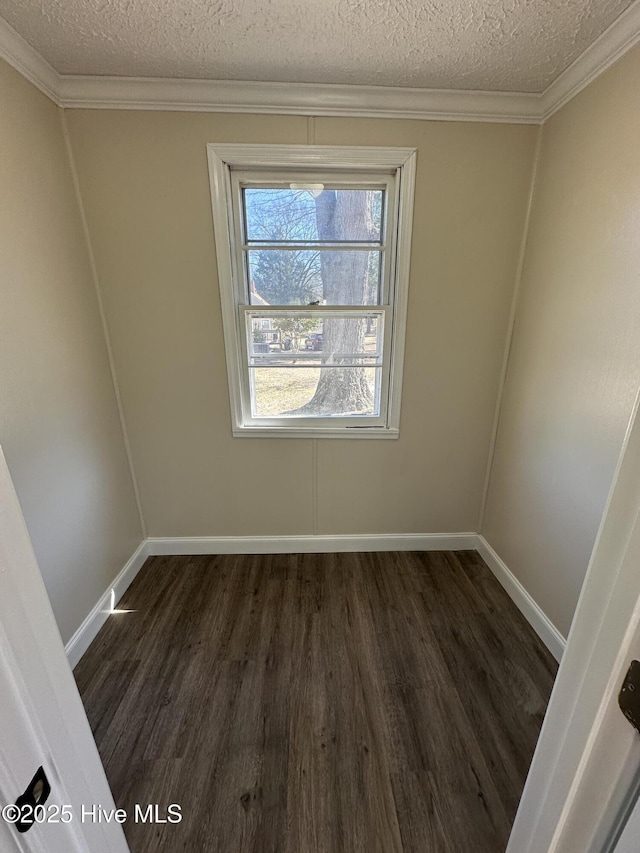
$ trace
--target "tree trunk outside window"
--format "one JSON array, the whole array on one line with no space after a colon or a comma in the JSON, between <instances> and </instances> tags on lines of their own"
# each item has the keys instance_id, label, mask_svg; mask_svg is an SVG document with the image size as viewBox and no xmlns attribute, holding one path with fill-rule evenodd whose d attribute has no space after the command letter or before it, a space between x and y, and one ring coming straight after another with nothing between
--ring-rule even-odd
<instances>
[{"instance_id":1,"label":"tree trunk outside window","mask_svg":"<svg viewBox=\"0 0 640 853\"><path fill-rule=\"evenodd\" d=\"M372 216L373 192L323 190L315 200L318 238L324 241L342 242L347 234L351 241L372 241L375 237ZM373 396L363 367L332 367L321 369L318 384L313 397L306 405L296 410L297 415L322 415L370 412L373 406ZM369 253L365 251L324 251L319 254L324 298L328 305L364 305L367 300ZM340 354L364 353L364 339L367 323L361 318L323 318L322 362L328 364L341 364Z\"/></svg>"}]
</instances>

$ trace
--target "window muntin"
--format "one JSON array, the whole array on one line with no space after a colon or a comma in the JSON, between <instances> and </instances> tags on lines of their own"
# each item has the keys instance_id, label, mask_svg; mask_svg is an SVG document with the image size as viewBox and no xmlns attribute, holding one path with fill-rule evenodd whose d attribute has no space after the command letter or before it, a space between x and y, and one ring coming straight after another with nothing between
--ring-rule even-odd
<instances>
[{"instance_id":1,"label":"window muntin","mask_svg":"<svg viewBox=\"0 0 640 853\"><path fill-rule=\"evenodd\" d=\"M276 146L278 153L266 169L270 146L236 146L243 153L234 164L232 146L209 146L210 166L231 394L234 407L234 434L346 436L361 435L397 437L402 352L406 303L406 268L402 276L403 290L398 290L396 253L400 219L399 192L402 167L409 165L404 187L412 189L415 152L405 149L339 149L327 149L327 170L315 158L326 150L319 147ZM228 268L217 233L227 231L231 251ZM226 223L215 208L226 189ZM343 210L337 222L321 218L332 209ZM232 329L230 295L235 303L236 327ZM314 167L299 169L311 156ZM284 152L292 152L291 165L285 162ZM249 167L254 150L257 161ZM344 159L354 161L345 169ZM408 250L407 228L403 236Z\"/></svg>"}]
</instances>

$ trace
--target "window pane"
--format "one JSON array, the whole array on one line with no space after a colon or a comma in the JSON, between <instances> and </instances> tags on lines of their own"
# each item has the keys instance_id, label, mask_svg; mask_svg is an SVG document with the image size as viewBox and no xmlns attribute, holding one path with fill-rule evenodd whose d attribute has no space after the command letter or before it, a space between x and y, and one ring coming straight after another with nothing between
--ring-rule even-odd
<instances>
[{"instance_id":1,"label":"window pane","mask_svg":"<svg viewBox=\"0 0 640 853\"><path fill-rule=\"evenodd\" d=\"M243 188L246 237L248 242L380 242L382 230L383 201L384 190L354 189L320 189L321 184L310 184L308 189L272 188Z\"/></svg>"},{"instance_id":2,"label":"window pane","mask_svg":"<svg viewBox=\"0 0 640 853\"><path fill-rule=\"evenodd\" d=\"M350 367L318 368L319 367L252 368L252 409L254 417L327 417L331 416L346 417L378 416L380 407L380 368Z\"/></svg>"},{"instance_id":3,"label":"window pane","mask_svg":"<svg viewBox=\"0 0 640 853\"><path fill-rule=\"evenodd\" d=\"M249 355L255 365L260 359L297 360L310 358L320 359L322 363L342 363L365 358L379 360L382 355L382 341L383 326L382 317L372 316L327 317L297 316L261 317L250 317L251 329Z\"/></svg>"},{"instance_id":4,"label":"window pane","mask_svg":"<svg viewBox=\"0 0 640 853\"><path fill-rule=\"evenodd\" d=\"M331 305L376 305L380 303L381 251L331 250L317 251L305 249L280 250L261 249L248 251L249 296L251 305L308 305L315 302Z\"/></svg>"}]
</instances>

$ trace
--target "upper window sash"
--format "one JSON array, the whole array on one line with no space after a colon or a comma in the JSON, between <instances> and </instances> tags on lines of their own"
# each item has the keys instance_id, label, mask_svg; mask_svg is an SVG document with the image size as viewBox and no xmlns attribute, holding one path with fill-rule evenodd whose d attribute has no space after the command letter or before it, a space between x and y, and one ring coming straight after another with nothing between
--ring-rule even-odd
<instances>
[{"instance_id":1,"label":"upper window sash","mask_svg":"<svg viewBox=\"0 0 640 853\"><path fill-rule=\"evenodd\" d=\"M279 252L289 251L302 252L351 251L375 252L379 257L378 286L374 301L366 303L373 305L391 305L394 298L391 291L392 265L394 261L399 186L396 174L357 172L348 175L322 170L312 173L289 170L260 172L231 169L232 222L236 273L234 281L237 304L256 304L251 295L251 260L256 258L256 252L264 251ZM243 193L245 189L282 188L289 189L291 184L309 184L313 182L322 185L327 189L382 190L382 203L379 240L373 241L326 241L314 240L248 241Z\"/></svg>"}]
</instances>

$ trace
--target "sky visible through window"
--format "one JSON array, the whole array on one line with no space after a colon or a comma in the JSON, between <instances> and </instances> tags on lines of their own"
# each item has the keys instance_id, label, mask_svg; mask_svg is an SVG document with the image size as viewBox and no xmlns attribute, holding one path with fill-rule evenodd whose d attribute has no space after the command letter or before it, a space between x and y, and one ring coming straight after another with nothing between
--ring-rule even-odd
<instances>
[{"instance_id":1,"label":"sky visible through window","mask_svg":"<svg viewBox=\"0 0 640 853\"><path fill-rule=\"evenodd\" d=\"M341 228L332 240L342 242L380 242L382 219L382 190L342 190L338 189L308 190L281 188L244 188L247 242L326 242L328 237L318 234L317 200L324 192L338 202L347 195L361 203L369 218L367 235L363 238L361 228L357 228L358 223L350 223L345 219L341 224Z\"/></svg>"}]
</instances>

